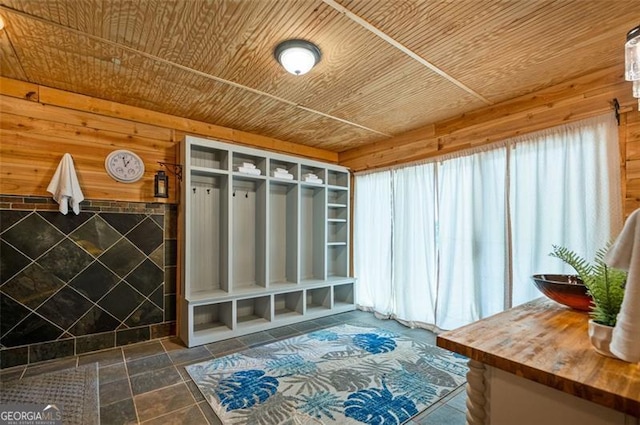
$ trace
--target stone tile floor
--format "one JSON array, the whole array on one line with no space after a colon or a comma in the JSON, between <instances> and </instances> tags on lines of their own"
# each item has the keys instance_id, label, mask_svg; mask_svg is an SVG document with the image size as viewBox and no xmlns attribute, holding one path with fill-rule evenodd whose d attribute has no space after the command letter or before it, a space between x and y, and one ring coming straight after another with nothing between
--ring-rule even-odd
<instances>
[{"instance_id":1,"label":"stone tile floor","mask_svg":"<svg viewBox=\"0 0 640 425\"><path fill-rule=\"evenodd\" d=\"M57 360L49 362L11 368L0 371L0 380L16 379L95 362L99 364L99 388L101 425L130 424L161 424L165 425L220 424L218 419L185 370L185 366L277 340L327 327L345 323L355 325L375 326L418 337L435 346L435 334L422 329L411 329L391 320L379 320L370 313L354 311L265 331L189 349L184 347L176 338L170 338L129 345L100 352ZM465 394L463 386L412 419L409 425L465 425Z\"/></svg>"}]
</instances>

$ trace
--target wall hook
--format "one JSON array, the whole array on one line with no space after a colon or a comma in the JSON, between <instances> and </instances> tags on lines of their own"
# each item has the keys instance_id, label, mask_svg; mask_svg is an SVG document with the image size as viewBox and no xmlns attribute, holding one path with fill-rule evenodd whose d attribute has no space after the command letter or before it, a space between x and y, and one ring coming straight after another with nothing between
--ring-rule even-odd
<instances>
[{"instance_id":1,"label":"wall hook","mask_svg":"<svg viewBox=\"0 0 640 425\"><path fill-rule=\"evenodd\" d=\"M236 191L234 188L232 196L235 197L236 195Z\"/></svg>"},{"instance_id":2,"label":"wall hook","mask_svg":"<svg viewBox=\"0 0 640 425\"><path fill-rule=\"evenodd\" d=\"M248 192L246 192L245 197L246 198L248 198Z\"/></svg>"},{"instance_id":3,"label":"wall hook","mask_svg":"<svg viewBox=\"0 0 640 425\"><path fill-rule=\"evenodd\" d=\"M207 190L207 194L210 194L211 189L208 188Z\"/></svg>"},{"instance_id":4,"label":"wall hook","mask_svg":"<svg viewBox=\"0 0 640 425\"><path fill-rule=\"evenodd\" d=\"M194 187L192 188L194 195L196 192L196 188Z\"/></svg>"}]
</instances>

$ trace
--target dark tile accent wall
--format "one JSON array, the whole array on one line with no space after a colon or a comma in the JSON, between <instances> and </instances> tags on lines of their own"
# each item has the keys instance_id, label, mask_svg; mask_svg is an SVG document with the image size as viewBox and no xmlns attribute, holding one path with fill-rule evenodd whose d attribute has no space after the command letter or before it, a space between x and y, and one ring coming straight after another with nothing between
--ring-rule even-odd
<instances>
[{"instance_id":1,"label":"dark tile accent wall","mask_svg":"<svg viewBox=\"0 0 640 425\"><path fill-rule=\"evenodd\" d=\"M176 205L97 201L83 201L80 215L58 213L56 204L50 198L9 196L0 196L0 367L3 368L100 350L175 334L177 217Z\"/></svg>"}]
</instances>

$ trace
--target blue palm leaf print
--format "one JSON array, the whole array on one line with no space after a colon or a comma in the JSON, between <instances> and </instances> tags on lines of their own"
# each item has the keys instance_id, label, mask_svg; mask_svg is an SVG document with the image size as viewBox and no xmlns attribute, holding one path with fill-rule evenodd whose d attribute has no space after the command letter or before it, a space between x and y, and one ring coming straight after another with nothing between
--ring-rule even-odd
<instances>
[{"instance_id":1,"label":"blue palm leaf print","mask_svg":"<svg viewBox=\"0 0 640 425\"><path fill-rule=\"evenodd\" d=\"M408 420L413 416L418 413L415 403L407 397L403 396L394 397L383 383L383 388L373 388L359 391L349 395L348 399L344 403L345 408L344 415L352 418L360 422L373 425L382 425L401 424Z\"/></svg>"},{"instance_id":2,"label":"blue palm leaf print","mask_svg":"<svg viewBox=\"0 0 640 425\"><path fill-rule=\"evenodd\" d=\"M391 338L383 337L373 333L366 333L364 334L357 334L353 336L353 343L358 347L370 353L375 354L390 352L396 349L396 342Z\"/></svg>"},{"instance_id":3,"label":"blue palm leaf print","mask_svg":"<svg viewBox=\"0 0 640 425\"><path fill-rule=\"evenodd\" d=\"M309 338L321 341L334 341L338 340L339 337L337 333L332 331L324 330L319 330L308 334Z\"/></svg>"},{"instance_id":4,"label":"blue palm leaf print","mask_svg":"<svg viewBox=\"0 0 640 425\"><path fill-rule=\"evenodd\" d=\"M308 395L303 395L300 397L302 404L298 407L301 411L310 415L311 416L318 418L325 416L333 420L335 420L333 413L340 413L342 406L342 402L338 396L332 393L325 391L323 391Z\"/></svg>"},{"instance_id":5,"label":"blue palm leaf print","mask_svg":"<svg viewBox=\"0 0 640 425\"><path fill-rule=\"evenodd\" d=\"M271 373L279 377L297 374L306 374L315 373L317 369L316 363L304 359L298 354L294 354L290 355L285 355L273 360L268 361L265 366Z\"/></svg>"},{"instance_id":6,"label":"blue palm leaf print","mask_svg":"<svg viewBox=\"0 0 640 425\"><path fill-rule=\"evenodd\" d=\"M269 376L262 376L266 373L261 370L248 370L235 373L219 382L215 392L221 403L229 411L250 407L263 402L276 393L279 384L277 379Z\"/></svg>"}]
</instances>

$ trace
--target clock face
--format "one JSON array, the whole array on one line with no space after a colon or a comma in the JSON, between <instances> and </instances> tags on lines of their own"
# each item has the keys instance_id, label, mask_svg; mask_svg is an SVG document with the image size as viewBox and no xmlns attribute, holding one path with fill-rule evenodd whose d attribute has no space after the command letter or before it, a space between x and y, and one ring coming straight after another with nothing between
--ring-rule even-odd
<instances>
[{"instance_id":1,"label":"clock face","mask_svg":"<svg viewBox=\"0 0 640 425\"><path fill-rule=\"evenodd\" d=\"M141 179L144 173L144 163L138 155L128 150L117 150L110 153L105 160L105 168L108 174L113 178L118 181L126 183L132 183Z\"/></svg>"}]
</instances>

